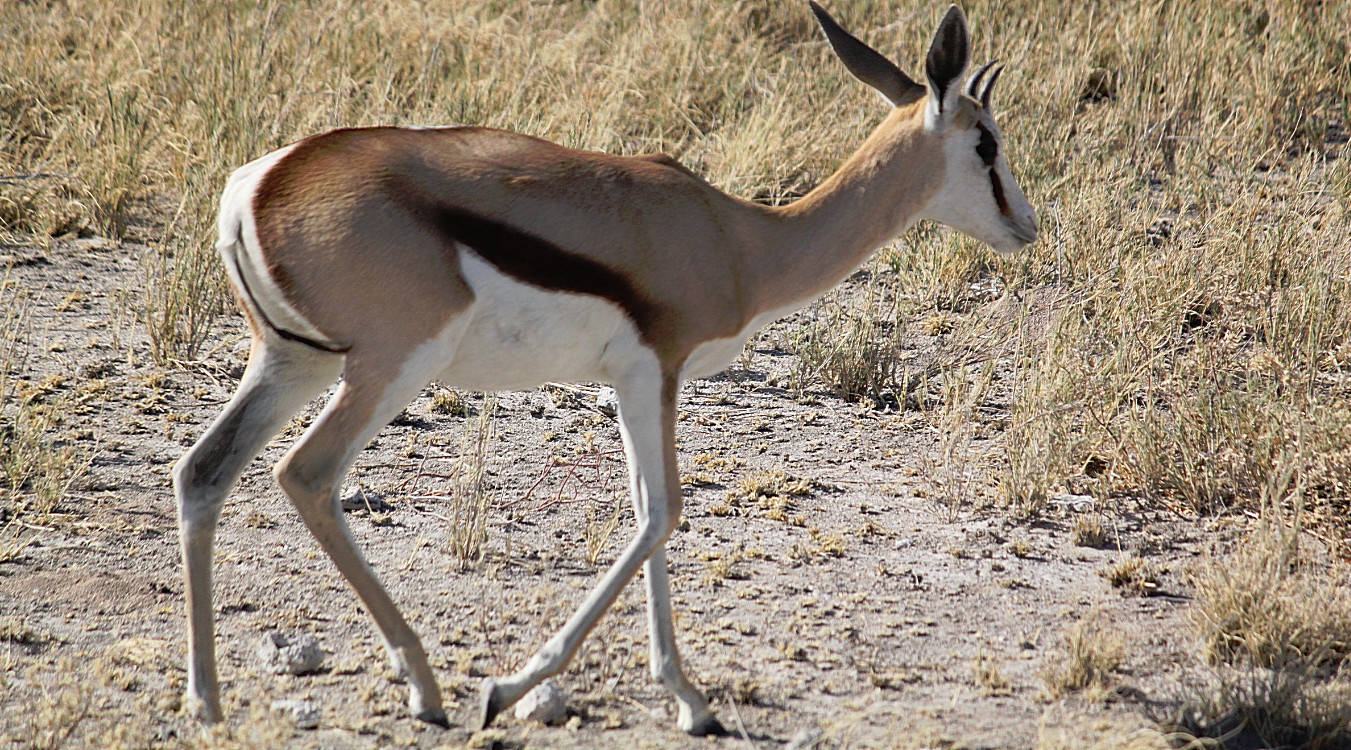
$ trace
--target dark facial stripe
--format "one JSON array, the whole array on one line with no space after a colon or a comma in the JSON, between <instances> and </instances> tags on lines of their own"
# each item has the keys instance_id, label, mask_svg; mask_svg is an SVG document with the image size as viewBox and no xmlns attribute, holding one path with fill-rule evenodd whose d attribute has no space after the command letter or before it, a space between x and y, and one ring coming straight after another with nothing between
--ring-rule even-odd
<instances>
[{"instance_id":1,"label":"dark facial stripe","mask_svg":"<svg viewBox=\"0 0 1351 750\"><path fill-rule=\"evenodd\" d=\"M980 136L976 151L978 155L987 167L993 167L998 153L998 147L996 139L991 132L982 124L977 123L976 126Z\"/></svg>"},{"instance_id":2,"label":"dark facial stripe","mask_svg":"<svg viewBox=\"0 0 1351 750\"><path fill-rule=\"evenodd\" d=\"M611 301L623 309L642 333L650 332L655 326L660 314L659 309L641 294L625 276L590 259L564 249L534 234L456 206L435 200L403 185L391 185L391 190L417 221L440 238L448 251L453 251L457 243L470 247L501 272L525 283L547 290L592 295Z\"/></svg>"},{"instance_id":3,"label":"dark facial stripe","mask_svg":"<svg viewBox=\"0 0 1351 750\"><path fill-rule=\"evenodd\" d=\"M1009 216L1009 207L1000 178L995 168L998 152L998 145L993 133L982 124L978 123L975 126L979 133L979 141L976 148L976 152L988 170L990 178L993 196L1002 215Z\"/></svg>"},{"instance_id":4,"label":"dark facial stripe","mask_svg":"<svg viewBox=\"0 0 1351 750\"><path fill-rule=\"evenodd\" d=\"M1003 188L1002 183L997 172L992 168L989 173L991 182L992 192L1000 212L1004 216L1009 216L1009 206Z\"/></svg>"}]
</instances>

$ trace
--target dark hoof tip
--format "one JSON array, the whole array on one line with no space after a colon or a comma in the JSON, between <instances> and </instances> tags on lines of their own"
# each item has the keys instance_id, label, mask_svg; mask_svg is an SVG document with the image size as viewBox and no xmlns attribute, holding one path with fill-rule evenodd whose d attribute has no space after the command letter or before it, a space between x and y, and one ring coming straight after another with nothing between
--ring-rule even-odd
<instances>
[{"instance_id":1,"label":"dark hoof tip","mask_svg":"<svg viewBox=\"0 0 1351 750\"><path fill-rule=\"evenodd\" d=\"M503 708L500 698L497 693L495 680L485 679L481 687L481 714L480 729L487 729Z\"/></svg>"},{"instance_id":2,"label":"dark hoof tip","mask_svg":"<svg viewBox=\"0 0 1351 750\"><path fill-rule=\"evenodd\" d=\"M721 737L730 736L731 734L714 715L710 714L702 721L693 726L687 733L694 736L710 736Z\"/></svg>"},{"instance_id":3,"label":"dark hoof tip","mask_svg":"<svg viewBox=\"0 0 1351 750\"><path fill-rule=\"evenodd\" d=\"M425 709L415 715L417 719L424 722L448 729L450 725L447 715L442 708Z\"/></svg>"}]
</instances>

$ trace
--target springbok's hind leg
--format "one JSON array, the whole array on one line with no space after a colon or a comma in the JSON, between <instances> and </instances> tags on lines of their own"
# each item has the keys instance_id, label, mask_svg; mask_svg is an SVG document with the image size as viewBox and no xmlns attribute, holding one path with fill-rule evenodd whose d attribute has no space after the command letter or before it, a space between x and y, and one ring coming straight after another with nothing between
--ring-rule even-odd
<instances>
[{"instance_id":1,"label":"springbok's hind leg","mask_svg":"<svg viewBox=\"0 0 1351 750\"><path fill-rule=\"evenodd\" d=\"M387 376L394 354L372 353L362 362L353 354L337 394L303 436L276 467L276 477L293 502L310 531L357 594L375 622L387 648L393 667L409 680L409 710L420 720L448 727L439 689L425 650L353 540L340 509L339 492L344 475L361 448L404 408L436 373L430 364L423 367L408 361L392 383Z\"/></svg>"},{"instance_id":2,"label":"springbok's hind leg","mask_svg":"<svg viewBox=\"0 0 1351 750\"><path fill-rule=\"evenodd\" d=\"M297 412L335 380L341 368L342 357L285 341L256 341L239 388L221 415L174 467L173 476L179 519L189 634L187 706L203 720L212 724L223 719L215 660L212 590L212 563L215 532L221 508L245 467Z\"/></svg>"}]
</instances>

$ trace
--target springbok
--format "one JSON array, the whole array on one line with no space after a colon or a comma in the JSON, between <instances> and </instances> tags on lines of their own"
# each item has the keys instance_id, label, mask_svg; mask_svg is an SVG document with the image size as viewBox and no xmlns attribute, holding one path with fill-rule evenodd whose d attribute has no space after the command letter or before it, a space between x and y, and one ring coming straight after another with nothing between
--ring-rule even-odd
<instances>
[{"instance_id":1,"label":"springbok","mask_svg":"<svg viewBox=\"0 0 1351 750\"><path fill-rule=\"evenodd\" d=\"M724 732L707 700L683 672L673 630L665 546L683 510L674 435L680 383L721 371L761 326L808 303L844 279L878 248L921 218L942 222L1007 254L1037 238L1036 214L1012 175L989 103L1000 69L986 63L961 87L970 52L965 17L955 5L945 13L926 57L927 88L845 30L814 2L810 7L848 71L889 100L891 112L852 157L826 181L792 205L769 208L726 195L664 154L624 157L569 149L532 137L479 127L342 129L306 138L235 170L222 195L217 246L253 336L243 381L222 414L175 466L189 632L187 705L207 723L222 720L215 660L211 570L215 529L223 503L244 468L299 410L343 375L335 396L275 468L275 476L308 527L373 616L395 667L410 682L410 710L420 720L447 726L441 695L422 645L351 538L337 500L341 482L359 450L433 379L478 391L531 388L552 380L602 381L615 387L638 532L564 626L515 675L483 682L480 719L484 726L544 679L561 671L624 586L645 566L652 674L675 695L680 728L694 735Z\"/></svg>"}]
</instances>

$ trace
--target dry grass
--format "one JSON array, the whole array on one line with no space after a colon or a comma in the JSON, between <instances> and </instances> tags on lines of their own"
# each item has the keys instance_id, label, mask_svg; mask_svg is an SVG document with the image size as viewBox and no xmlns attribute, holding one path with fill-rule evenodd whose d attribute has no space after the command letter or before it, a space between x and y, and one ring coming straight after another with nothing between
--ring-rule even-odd
<instances>
[{"instance_id":1,"label":"dry grass","mask_svg":"<svg viewBox=\"0 0 1351 750\"><path fill-rule=\"evenodd\" d=\"M973 450L973 442L980 428L979 412L994 376L994 368L988 364L978 372L958 365L943 371L938 384L941 390L934 416L939 435L937 450L923 457L924 474L928 488L927 493L943 510L950 520L955 520L963 510L976 503L978 482L976 476L980 464Z\"/></svg>"},{"instance_id":2,"label":"dry grass","mask_svg":"<svg viewBox=\"0 0 1351 750\"><path fill-rule=\"evenodd\" d=\"M297 731L288 717L269 708L272 699L265 693L257 696L250 706L239 710L243 720L189 732L180 737L164 732L163 717L173 711L178 698L144 688L128 661L113 654L96 655L85 654L78 658L67 658L54 665L38 664L28 669L22 689L33 692L30 710L25 716L21 747L37 750L59 750L71 748L98 748L102 750L138 750L144 748L174 748L184 750L262 750L289 746ZM103 710L107 704L127 695L133 695L138 712L132 716ZM58 676L55 682L38 679L41 670L49 670Z\"/></svg>"},{"instance_id":3,"label":"dry grass","mask_svg":"<svg viewBox=\"0 0 1351 750\"><path fill-rule=\"evenodd\" d=\"M1233 556L1200 566L1193 574L1199 605L1191 611L1194 627L1204 643L1205 656L1213 663L1248 661L1267 668L1295 660L1336 668L1351 660L1351 572L1346 564L1334 560L1316 563L1307 551L1301 551L1295 535L1270 533L1252 536Z\"/></svg>"},{"instance_id":4,"label":"dry grass","mask_svg":"<svg viewBox=\"0 0 1351 750\"><path fill-rule=\"evenodd\" d=\"M1036 750L1166 750L1177 747L1181 744L1171 741L1177 738L1167 736L1153 727L1141 726L1141 722L1097 717L1090 719L1080 715L1060 716L1049 710L1040 723Z\"/></svg>"},{"instance_id":5,"label":"dry grass","mask_svg":"<svg viewBox=\"0 0 1351 750\"><path fill-rule=\"evenodd\" d=\"M1344 750L1351 747L1351 681L1344 677L1329 679L1310 669L1308 663L1298 659L1269 669L1251 664L1217 670L1211 685L1189 698L1174 717L1161 721L1161 726L1176 738L1190 742L1193 746L1225 748L1278 747Z\"/></svg>"},{"instance_id":6,"label":"dry grass","mask_svg":"<svg viewBox=\"0 0 1351 750\"><path fill-rule=\"evenodd\" d=\"M1136 555L1123 557L1101 569L1100 573L1112 587L1120 590L1123 595L1147 596L1158 591L1158 579L1162 573L1155 565Z\"/></svg>"},{"instance_id":7,"label":"dry grass","mask_svg":"<svg viewBox=\"0 0 1351 750\"><path fill-rule=\"evenodd\" d=\"M811 495L813 491L813 481L794 476L780 469L752 472L738 479L734 488L727 491L722 502L709 508L709 512L715 516L747 516L759 512L766 518L799 526L805 525L805 516L800 512L799 499Z\"/></svg>"},{"instance_id":8,"label":"dry grass","mask_svg":"<svg viewBox=\"0 0 1351 750\"><path fill-rule=\"evenodd\" d=\"M794 378L795 389L801 392L809 385L823 384L835 395L851 401L869 402L878 407L900 406L925 373L906 369L901 361L904 322L896 309L886 310L874 293L875 287L870 285L860 301L846 301L833 294L811 320L798 331L793 345L800 358Z\"/></svg>"},{"instance_id":9,"label":"dry grass","mask_svg":"<svg viewBox=\"0 0 1351 750\"><path fill-rule=\"evenodd\" d=\"M1299 541L1299 534L1268 529L1251 537L1231 556L1199 566L1193 575L1199 605L1191 611L1192 624L1213 671L1206 683L1183 695L1176 713L1163 724L1181 737L1220 738L1219 747L1351 748L1351 683L1345 666L1351 655L1351 609L1346 564L1335 560L1317 560Z\"/></svg>"},{"instance_id":10,"label":"dry grass","mask_svg":"<svg viewBox=\"0 0 1351 750\"><path fill-rule=\"evenodd\" d=\"M978 652L972 661L971 665L976 684L985 696L1006 695L1012 694L1012 683L1004 673L999 659L982 650Z\"/></svg>"},{"instance_id":11,"label":"dry grass","mask_svg":"<svg viewBox=\"0 0 1351 750\"><path fill-rule=\"evenodd\" d=\"M602 561L602 556L610 546L610 541L618 527L627 504L624 497L618 496L611 499L610 503L611 507L607 509L600 504L591 504L587 506L584 539L586 547L586 561L592 565L597 565Z\"/></svg>"},{"instance_id":12,"label":"dry grass","mask_svg":"<svg viewBox=\"0 0 1351 750\"><path fill-rule=\"evenodd\" d=\"M46 523L70 490L88 471L89 457L56 434L66 417L68 389L64 378L53 377L34 383L16 377L24 370L25 340L32 337L28 294L7 273L0 280L0 565L20 557L33 540L33 532Z\"/></svg>"},{"instance_id":13,"label":"dry grass","mask_svg":"<svg viewBox=\"0 0 1351 750\"><path fill-rule=\"evenodd\" d=\"M1048 654L1040 672L1048 698L1059 698L1073 692L1083 691L1092 701L1104 697L1125 657L1125 644L1123 638L1099 611L1087 615L1065 630L1060 648Z\"/></svg>"},{"instance_id":14,"label":"dry grass","mask_svg":"<svg viewBox=\"0 0 1351 750\"><path fill-rule=\"evenodd\" d=\"M484 398L477 419L464 423L460 454L451 490L448 537L450 551L462 566L474 565L483 559L488 539L488 515L489 497L483 483L494 435L493 416L497 401L496 397L490 395Z\"/></svg>"}]
</instances>

